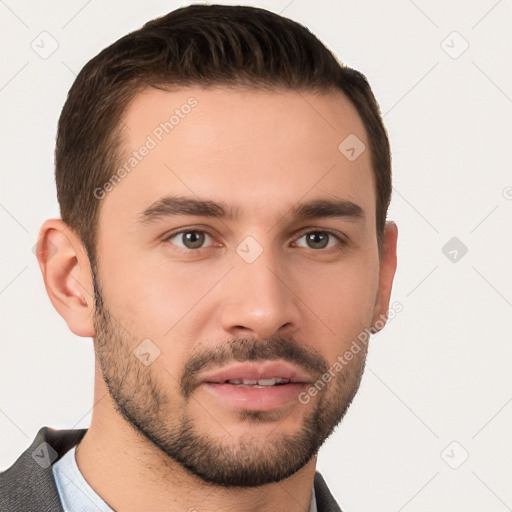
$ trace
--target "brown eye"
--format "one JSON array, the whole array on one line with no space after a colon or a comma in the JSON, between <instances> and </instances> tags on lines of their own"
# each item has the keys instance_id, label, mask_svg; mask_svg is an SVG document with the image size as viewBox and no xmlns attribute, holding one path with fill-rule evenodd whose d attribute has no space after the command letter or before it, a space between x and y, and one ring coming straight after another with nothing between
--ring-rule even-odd
<instances>
[{"instance_id":1,"label":"brown eye","mask_svg":"<svg viewBox=\"0 0 512 512\"><path fill-rule=\"evenodd\" d=\"M192 230L187 231L183 231L170 236L168 239L170 242L180 247L187 249L196 249L203 248L205 242L210 241L211 243L211 237L206 233L202 231Z\"/></svg>"},{"instance_id":2,"label":"brown eye","mask_svg":"<svg viewBox=\"0 0 512 512\"><path fill-rule=\"evenodd\" d=\"M323 249L331 247L339 243L340 239L335 235L329 232L325 231L313 231L307 233L298 239L297 246L313 249ZM303 240L303 242L301 243L298 242Z\"/></svg>"}]
</instances>

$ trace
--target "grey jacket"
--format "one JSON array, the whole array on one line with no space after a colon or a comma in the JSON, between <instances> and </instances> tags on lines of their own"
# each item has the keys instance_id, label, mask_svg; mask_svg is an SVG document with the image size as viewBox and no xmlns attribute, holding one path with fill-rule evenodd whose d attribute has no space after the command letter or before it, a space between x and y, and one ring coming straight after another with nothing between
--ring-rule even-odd
<instances>
[{"instance_id":1,"label":"grey jacket","mask_svg":"<svg viewBox=\"0 0 512 512\"><path fill-rule=\"evenodd\" d=\"M42 427L39 431L31 446L20 456L10 468L0 474L0 512L62 512L62 509L51 466L57 460L80 441L87 429L67 430L57 430L47 427ZM315 475L314 484L318 512L342 512L330 492L322 476L317 471Z\"/></svg>"}]
</instances>

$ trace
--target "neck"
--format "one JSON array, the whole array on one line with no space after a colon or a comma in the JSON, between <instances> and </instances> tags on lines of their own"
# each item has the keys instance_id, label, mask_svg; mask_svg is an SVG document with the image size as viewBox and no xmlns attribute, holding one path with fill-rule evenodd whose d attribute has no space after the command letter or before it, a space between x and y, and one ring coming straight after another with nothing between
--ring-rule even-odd
<instances>
[{"instance_id":1,"label":"neck","mask_svg":"<svg viewBox=\"0 0 512 512\"><path fill-rule=\"evenodd\" d=\"M112 508L118 512L133 512L143 510L156 510L160 512L222 510L236 510L240 512L269 512L277 510L291 512L308 512L315 473L316 457L292 476L282 481L252 488L226 488L207 483L190 473L155 446L126 421L116 410L101 377L97 371L95 387L95 405L90 428L76 449L76 458L78 466L85 479L98 495Z\"/></svg>"}]
</instances>

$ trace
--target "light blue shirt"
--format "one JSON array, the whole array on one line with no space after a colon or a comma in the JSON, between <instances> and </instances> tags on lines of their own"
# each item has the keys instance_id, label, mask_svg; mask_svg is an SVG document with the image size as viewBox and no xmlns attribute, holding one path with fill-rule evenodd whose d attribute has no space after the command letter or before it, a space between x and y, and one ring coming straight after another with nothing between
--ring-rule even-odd
<instances>
[{"instance_id":1,"label":"light blue shirt","mask_svg":"<svg viewBox=\"0 0 512 512\"><path fill-rule=\"evenodd\" d=\"M72 447L60 460L53 464L52 469L61 502L64 512L114 512L92 488L87 482L80 471L76 462L75 453L75 447ZM317 509L314 490L312 494L309 512L318 512Z\"/></svg>"},{"instance_id":2,"label":"light blue shirt","mask_svg":"<svg viewBox=\"0 0 512 512\"><path fill-rule=\"evenodd\" d=\"M76 462L75 453L75 447L72 447L60 460L53 464L52 469L62 506L65 512L114 512L96 492L92 488L87 482L80 471Z\"/></svg>"}]
</instances>

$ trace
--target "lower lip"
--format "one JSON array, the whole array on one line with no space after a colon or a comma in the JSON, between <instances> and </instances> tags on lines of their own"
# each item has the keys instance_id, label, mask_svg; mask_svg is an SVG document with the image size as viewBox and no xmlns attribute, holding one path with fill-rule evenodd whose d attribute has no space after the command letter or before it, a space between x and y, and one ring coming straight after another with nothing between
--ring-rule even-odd
<instances>
[{"instance_id":1,"label":"lower lip","mask_svg":"<svg viewBox=\"0 0 512 512\"><path fill-rule=\"evenodd\" d=\"M270 386L263 388L246 387L223 383L205 383L204 387L224 403L233 408L237 408L252 411L269 411L286 405L294 401L298 402L298 395L304 388L306 384L300 383L291 383L275 386Z\"/></svg>"}]
</instances>

